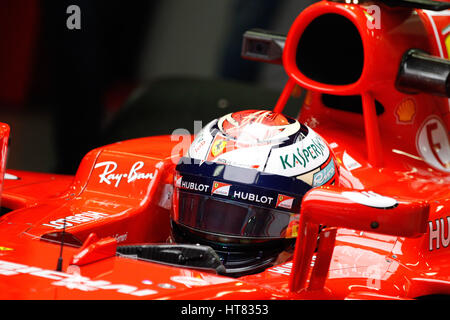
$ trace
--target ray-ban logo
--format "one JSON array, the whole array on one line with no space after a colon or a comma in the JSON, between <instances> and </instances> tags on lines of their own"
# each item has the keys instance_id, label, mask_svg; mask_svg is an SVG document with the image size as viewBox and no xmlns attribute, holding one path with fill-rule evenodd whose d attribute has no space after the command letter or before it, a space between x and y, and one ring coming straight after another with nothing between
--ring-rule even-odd
<instances>
[{"instance_id":1,"label":"ray-ban logo","mask_svg":"<svg viewBox=\"0 0 450 320\"><path fill-rule=\"evenodd\" d=\"M128 172L115 172L118 167L117 163L113 161L107 161L96 164L94 168L104 167L104 171L98 175L99 179L99 183L105 183L109 185L113 185L117 188L124 177L127 183L130 183L136 180L150 180L154 178L155 172L140 172L139 170L143 168L145 162L141 161L138 161L134 163Z\"/></svg>"}]
</instances>

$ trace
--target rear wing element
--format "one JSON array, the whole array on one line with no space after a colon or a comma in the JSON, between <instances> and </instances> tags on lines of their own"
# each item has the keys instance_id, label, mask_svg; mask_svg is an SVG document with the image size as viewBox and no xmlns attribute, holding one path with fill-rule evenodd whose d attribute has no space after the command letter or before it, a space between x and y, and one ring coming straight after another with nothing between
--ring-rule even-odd
<instances>
[{"instance_id":1,"label":"rear wing element","mask_svg":"<svg viewBox=\"0 0 450 320\"><path fill-rule=\"evenodd\" d=\"M429 204L424 202L405 200L383 196L370 191L357 191L331 187L323 187L310 190L303 198L301 209L298 234L289 287L292 292L298 293L324 289L325 284L335 243L337 227L404 237L418 237L427 232L427 222L429 214ZM311 274L310 269L312 257L317 247L316 259ZM327 227L319 232L319 225ZM307 285L308 275L310 284Z\"/></svg>"}]
</instances>

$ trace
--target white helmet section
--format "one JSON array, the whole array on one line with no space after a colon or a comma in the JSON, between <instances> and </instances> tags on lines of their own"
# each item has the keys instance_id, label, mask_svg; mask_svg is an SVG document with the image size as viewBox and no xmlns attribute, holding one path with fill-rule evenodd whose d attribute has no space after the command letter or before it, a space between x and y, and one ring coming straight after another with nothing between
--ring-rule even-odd
<instances>
[{"instance_id":1,"label":"white helmet section","mask_svg":"<svg viewBox=\"0 0 450 320\"><path fill-rule=\"evenodd\" d=\"M270 111L259 110L261 111L256 111L240 122L239 122L233 118L233 113L228 114L218 119L218 127L221 132L232 131L229 133L233 133L233 129L236 129L239 131L239 142L249 144L268 143L285 139L292 135L296 134L300 129L300 123L296 121L282 125L275 125L269 126L263 123L263 118L273 113ZM223 127L226 122L234 128L228 130Z\"/></svg>"},{"instance_id":2,"label":"white helmet section","mask_svg":"<svg viewBox=\"0 0 450 320\"><path fill-rule=\"evenodd\" d=\"M198 133L194 141L189 148L187 156L196 159L203 161L210 161L218 163L222 163L245 168L253 168L262 171L266 162L268 156L273 145L267 143L258 145L243 143L241 139L231 140L219 131L217 130L211 130L211 128L217 124L218 120L217 119L212 121L204 127L202 131ZM215 133L214 137L211 132Z\"/></svg>"},{"instance_id":3,"label":"white helmet section","mask_svg":"<svg viewBox=\"0 0 450 320\"><path fill-rule=\"evenodd\" d=\"M308 135L293 144L279 148L273 148L264 171L267 172L285 176L296 176L304 174L319 168L329 158L330 154L329 148L320 136L308 127Z\"/></svg>"},{"instance_id":4,"label":"white helmet section","mask_svg":"<svg viewBox=\"0 0 450 320\"><path fill-rule=\"evenodd\" d=\"M320 166L324 164L330 156L329 148L323 139L310 128L302 125L308 129L306 135L300 132L301 124L297 121L284 126L269 126L259 123L250 123L246 126L240 123L239 135L233 138L226 134L221 126L224 121L233 122L232 114L228 114L207 124L196 136L187 153L187 157L204 161L209 161L247 168L251 168L265 172L285 176L303 178L298 176L311 172L311 181L305 181L312 185L312 174L321 170ZM285 143L291 141L293 143Z\"/></svg>"},{"instance_id":5,"label":"white helmet section","mask_svg":"<svg viewBox=\"0 0 450 320\"><path fill-rule=\"evenodd\" d=\"M217 118L207 124L195 137L194 141L190 146L186 155L188 157L195 159L201 160L205 160L210 149L212 141L213 141L214 137L211 133L211 129L214 124L217 123Z\"/></svg>"}]
</instances>

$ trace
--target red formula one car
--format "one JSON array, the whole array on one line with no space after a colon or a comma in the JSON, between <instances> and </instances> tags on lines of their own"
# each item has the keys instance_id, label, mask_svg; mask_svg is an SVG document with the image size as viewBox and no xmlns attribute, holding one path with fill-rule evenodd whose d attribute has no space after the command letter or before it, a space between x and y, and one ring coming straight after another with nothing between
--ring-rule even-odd
<instances>
[{"instance_id":1,"label":"red formula one car","mask_svg":"<svg viewBox=\"0 0 450 320\"><path fill-rule=\"evenodd\" d=\"M75 177L5 169L9 130L6 124L1 125L2 211L0 221L0 299L160 299L164 300L199 299L410 299L450 296L450 146L449 139L450 117L450 18L449 3L424 0L345 1L322 1L307 8L298 16L286 37L252 29L244 35L243 54L245 58L281 64L290 78L272 111L246 111L225 115L194 137L155 136L119 142L92 150L83 158ZM297 85L308 90L297 119L283 116L283 108ZM257 143L258 153L238 141L243 135ZM237 166L225 155L240 151L243 166ZM258 253L248 259L249 246ZM272 142L281 137L288 146ZM258 179L244 182L253 172ZM173 237L175 227L184 237ZM314 162L314 170L302 170Z\"/></svg>"}]
</instances>

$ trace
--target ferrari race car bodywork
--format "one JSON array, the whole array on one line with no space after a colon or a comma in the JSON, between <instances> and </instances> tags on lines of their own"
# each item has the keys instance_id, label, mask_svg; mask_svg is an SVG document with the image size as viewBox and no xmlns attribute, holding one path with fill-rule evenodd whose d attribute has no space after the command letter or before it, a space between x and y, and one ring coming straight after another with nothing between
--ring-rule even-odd
<instances>
[{"instance_id":1,"label":"ferrari race car bodywork","mask_svg":"<svg viewBox=\"0 0 450 320\"><path fill-rule=\"evenodd\" d=\"M308 92L298 117L299 121L314 129L328 142L338 161L340 180L335 186L314 188L303 197L294 255L259 273L235 278L220 275L207 268L178 265L121 253L120 246L166 243L170 235L174 167L192 140L192 136L155 136L120 142L92 150L83 158L75 177L13 170L6 170L3 183L0 224L0 299L406 299L437 295L450 295L450 146L449 142L450 112L448 81L450 45L450 11L411 8L416 1L398 1L402 7L390 7L390 1L353 3L322 1L304 10L295 21L283 44L281 61L290 78L274 110L280 113L295 86L306 88ZM426 61L434 60L439 75L434 83L420 84L420 74L414 73L414 55L418 55L426 77ZM5 167L9 127L3 124L0 132L2 136L2 171ZM292 154L281 159L285 167L299 165ZM264 60L267 54L258 52L250 58Z\"/></svg>"}]
</instances>

